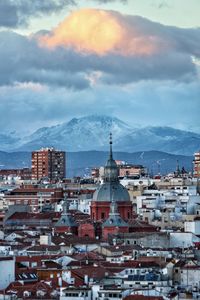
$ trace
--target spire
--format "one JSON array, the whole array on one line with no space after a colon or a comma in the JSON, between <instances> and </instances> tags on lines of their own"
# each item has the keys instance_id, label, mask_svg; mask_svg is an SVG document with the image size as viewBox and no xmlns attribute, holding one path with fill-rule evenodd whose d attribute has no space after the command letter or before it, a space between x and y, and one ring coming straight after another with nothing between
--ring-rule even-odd
<instances>
[{"instance_id":1,"label":"spire","mask_svg":"<svg viewBox=\"0 0 200 300\"><path fill-rule=\"evenodd\" d=\"M110 159L113 159L112 148L112 133L110 133L110 143L109 141L110 145Z\"/></svg>"},{"instance_id":2,"label":"spire","mask_svg":"<svg viewBox=\"0 0 200 300\"><path fill-rule=\"evenodd\" d=\"M110 142L109 140L110 147L110 151L108 160L104 170L104 182L118 182L118 177L119 173L117 165L114 159L113 160L112 145L112 133L110 133Z\"/></svg>"},{"instance_id":3,"label":"spire","mask_svg":"<svg viewBox=\"0 0 200 300\"><path fill-rule=\"evenodd\" d=\"M67 215L69 212L69 205L68 201L65 201L63 204L63 210L62 215Z\"/></svg>"},{"instance_id":4,"label":"spire","mask_svg":"<svg viewBox=\"0 0 200 300\"><path fill-rule=\"evenodd\" d=\"M176 170L176 174L179 175L180 175L179 161L178 159L177 161Z\"/></svg>"}]
</instances>

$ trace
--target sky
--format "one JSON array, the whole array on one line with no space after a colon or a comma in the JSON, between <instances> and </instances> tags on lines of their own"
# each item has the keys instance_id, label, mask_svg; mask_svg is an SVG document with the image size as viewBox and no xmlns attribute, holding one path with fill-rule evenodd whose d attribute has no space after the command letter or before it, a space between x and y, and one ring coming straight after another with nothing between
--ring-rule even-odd
<instances>
[{"instance_id":1,"label":"sky","mask_svg":"<svg viewBox=\"0 0 200 300\"><path fill-rule=\"evenodd\" d=\"M63 0L0 0L0 119L1 133L15 132L20 135L26 135L43 126L50 126L69 121L72 117L79 117L94 114L103 114L117 117L134 126L169 126L185 130L200 132L199 118L200 106L200 0Z\"/></svg>"}]
</instances>

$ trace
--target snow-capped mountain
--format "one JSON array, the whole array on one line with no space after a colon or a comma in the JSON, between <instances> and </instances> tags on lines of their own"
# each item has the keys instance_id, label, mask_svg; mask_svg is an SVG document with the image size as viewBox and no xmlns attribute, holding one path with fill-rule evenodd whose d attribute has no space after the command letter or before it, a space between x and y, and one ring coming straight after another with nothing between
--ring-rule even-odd
<instances>
[{"instance_id":1,"label":"snow-capped mountain","mask_svg":"<svg viewBox=\"0 0 200 300\"><path fill-rule=\"evenodd\" d=\"M59 125L51 127L45 127L38 130L34 133L25 139L24 142L20 148L24 150L28 150L37 149L41 147L52 146L69 151L99 150L103 150L107 148L109 139L109 133L112 132L115 139L117 139L131 132L132 128L128 125L122 121L114 117L103 116L99 115L94 115L86 117L78 118L74 118L70 121L66 123Z\"/></svg>"},{"instance_id":2,"label":"snow-capped mountain","mask_svg":"<svg viewBox=\"0 0 200 300\"><path fill-rule=\"evenodd\" d=\"M169 153L185 155L193 155L194 152L200 149L200 134L195 133L176 129L169 127L147 127L139 129L133 130L131 133L119 138L116 142L116 148L119 151L134 152L144 150L142 151L147 151L156 150L165 152Z\"/></svg>"},{"instance_id":3,"label":"snow-capped mountain","mask_svg":"<svg viewBox=\"0 0 200 300\"><path fill-rule=\"evenodd\" d=\"M67 151L78 151L99 150L108 151L109 133L112 132L113 136L113 145L114 151L132 152L157 150L175 154L189 155L193 155L194 152L200 149L200 134L189 132L168 127L156 127L134 128L117 118L101 115L93 115L80 118L74 118L70 121L62 124L50 127L44 127L39 129L32 134L19 140L17 144L15 139L14 141L7 139L1 139L0 150L11 151L15 150L19 151L29 151L52 146Z\"/></svg>"}]
</instances>

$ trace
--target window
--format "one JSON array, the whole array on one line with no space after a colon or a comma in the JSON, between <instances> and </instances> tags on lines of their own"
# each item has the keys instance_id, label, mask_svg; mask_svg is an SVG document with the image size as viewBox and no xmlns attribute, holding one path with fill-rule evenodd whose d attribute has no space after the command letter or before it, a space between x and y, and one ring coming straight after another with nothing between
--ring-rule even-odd
<instances>
[{"instance_id":1,"label":"window","mask_svg":"<svg viewBox=\"0 0 200 300\"><path fill-rule=\"evenodd\" d=\"M105 213L103 211L101 214L101 219L104 219L105 217Z\"/></svg>"}]
</instances>

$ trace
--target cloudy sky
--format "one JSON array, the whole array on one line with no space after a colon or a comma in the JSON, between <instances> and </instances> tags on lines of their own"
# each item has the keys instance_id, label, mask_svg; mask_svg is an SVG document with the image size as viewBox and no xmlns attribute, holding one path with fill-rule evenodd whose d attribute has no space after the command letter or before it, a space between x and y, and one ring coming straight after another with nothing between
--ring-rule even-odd
<instances>
[{"instance_id":1,"label":"cloudy sky","mask_svg":"<svg viewBox=\"0 0 200 300\"><path fill-rule=\"evenodd\" d=\"M22 134L26 134L43 126L49 126L68 121L72 118L93 114L104 114L118 117L127 123L139 126L171 126L182 129L200 132L199 123L200 101L200 0L59 0L0 0L0 120L1 132L9 132L16 131Z\"/></svg>"}]
</instances>

